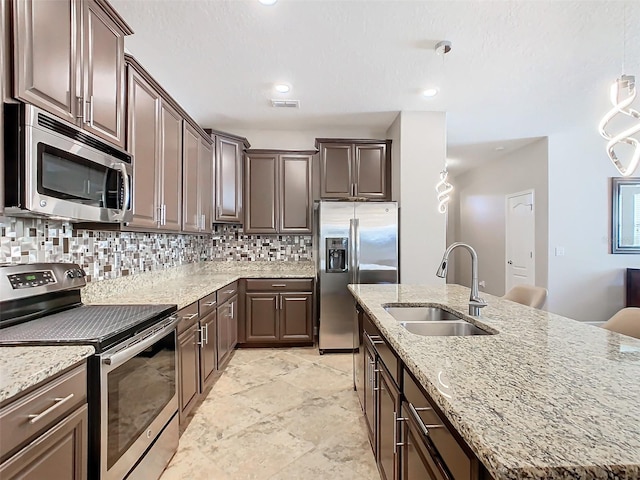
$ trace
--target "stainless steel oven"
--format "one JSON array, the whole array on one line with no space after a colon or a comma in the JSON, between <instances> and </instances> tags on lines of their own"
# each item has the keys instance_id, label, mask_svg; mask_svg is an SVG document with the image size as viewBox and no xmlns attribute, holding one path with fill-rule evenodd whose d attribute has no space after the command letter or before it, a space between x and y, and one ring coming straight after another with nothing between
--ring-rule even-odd
<instances>
[{"instance_id":1,"label":"stainless steel oven","mask_svg":"<svg viewBox=\"0 0 640 480\"><path fill-rule=\"evenodd\" d=\"M61 120L43 110L27 104L5 104L5 204L8 215L51 216L80 221L101 222L126 222L131 220L132 155L110 145L70 123Z\"/></svg>"},{"instance_id":2,"label":"stainless steel oven","mask_svg":"<svg viewBox=\"0 0 640 480\"><path fill-rule=\"evenodd\" d=\"M175 313L177 305L82 305L80 291L86 284L85 273L79 265L66 263L0 265L0 346L31 345L93 345L96 353L88 359L87 391L88 409L88 479L96 480L157 480L177 449L179 435L178 418L176 325L179 320Z\"/></svg>"},{"instance_id":3,"label":"stainless steel oven","mask_svg":"<svg viewBox=\"0 0 640 480\"><path fill-rule=\"evenodd\" d=\"M153 444L157 456L163 457L163 451L168 458L148 464L142 463L126 478L158 478L164 467L177 448L178 438L178 418L176 414L178 408L177 385L176 319L172 317L163 323L149 329L105 352L100 355L100 375L101 455L100 478L104 480L121 479L130 472L149 447ZM158 465L159 471L154 471L154 465Z\"/></svg>"}]
</instances>

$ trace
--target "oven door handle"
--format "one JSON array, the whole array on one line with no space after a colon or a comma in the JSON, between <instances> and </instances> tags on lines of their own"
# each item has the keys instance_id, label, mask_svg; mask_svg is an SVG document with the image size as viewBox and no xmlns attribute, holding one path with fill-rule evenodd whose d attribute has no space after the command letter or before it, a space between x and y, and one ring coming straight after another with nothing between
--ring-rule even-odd
<instances>
[{"instance_id":1,"label":"oven door handle","mask_svg":"<svg viewBox=\"0 0 640 480\"><path fill-rule=\"evenodd\" d=\"M114 216L114 220L122 222L124 220L130 200L130 191L129 176L126 167L123 163L114 163L111 167L118 170L121 172L124 191L122 206L121 212Z\"/></svg>"},{"instance_id":2,"label":"oven door handle","mask_svg":"<svg viewBox=\"0 0 640 480\"><path fill-rule=\"evenodd\" d=\"M176 327L176 325L180 322L180 318L174 315L175 316L170 317L171 322L165 325L161 330L147 338L111 355L105 356L102 359L102 363L115 367L125 362L155 343Z\"/></svg>"}]
</instances>

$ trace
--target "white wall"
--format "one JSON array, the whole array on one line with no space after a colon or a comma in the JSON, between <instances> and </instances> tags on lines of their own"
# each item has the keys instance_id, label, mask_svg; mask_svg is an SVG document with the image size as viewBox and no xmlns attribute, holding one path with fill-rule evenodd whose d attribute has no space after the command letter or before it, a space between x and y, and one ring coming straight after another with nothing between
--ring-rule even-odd
<instances>
[{"instance_id":1,"label":"white wall","mask_svg":"<svg viewBox=\"0 0 640 480\"><path fill-rule=\"evenodd\" d=\"M479 262L479 280L487 282L483 290L494 295L502 296L505 292L505 260L506 250L505 237L506 195L532 189L534 190L535 215L535 284L547 287L548 247L548 140L543 138L493 161L487 162L452 179L454 198L449 208L449 220L448 243L459 241L468 243L477 250ZM468 252L459 250L454 252L454 274L449 276L449 281L469 286L471 277L471 264Z\"/></svg>"},{"instance_id":2,"label":"white wall","mask_svg":"<svg viewBox=\"0 0 640 480\"><path fill-rule=\"evenodd\" d=\"M438 213L435 187L444 164L446 155L446 114L439 112L401 112L387 132L386 136L393 140L393 171L395 179L392 193L400 208L400 267L401 283L433 284L442 282L435 274L445 248L445 216Z\"/></svg>"},{"instance_id":3,"label":"white wall","mask_svg":"<svg viewBox=\"0 0 640 480\"><path fill-rule=\"evenodd\" d=\"M361 138L386 139L386 131L379 129L375 129L363 127L351 127L331 128L325 127L309 130L288 130L248 129L238 128L229 131L232 133L245 137L249 140L252 149L275 149L298 150L308 150L315 149L315 138Z\"/></svg>"},{"instance_id":4,"label":"white wall","mask_svg":"<svg viewBox=\"0 0 640 480\"><path fill-rule=\"evenodd\" d=\"M610 254L610 177L620 176L605 154L605 141L598 135L596 127L600 116L610 107L607 103L606 89L603 88L599 105L592 107L593 111L579 117L572 130L549 137L549 242L550 249L549 268L549 296L548 309L553 312L583 321L604 321L625 305L624 281L625 269L629 267L640 268L640 254ZM554 256L555 246L565 247L565 256Z\"/></svg>"}]
</instances>

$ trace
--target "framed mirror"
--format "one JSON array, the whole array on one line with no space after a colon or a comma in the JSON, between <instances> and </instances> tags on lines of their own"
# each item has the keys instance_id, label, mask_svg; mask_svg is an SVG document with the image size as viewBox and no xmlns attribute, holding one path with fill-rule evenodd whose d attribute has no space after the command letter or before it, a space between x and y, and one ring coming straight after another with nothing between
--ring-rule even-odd
<instances>
[{"instance_id":1,"label":"framed mirror","mask_svg":"<svg viewBox=\"0 0 640 480\"><path fill-rule=\"evenodd\" d=\"M636 254L640 254L640 178L625 178L615 177L611 179L612 203L612 246L611 253L618 254L623 253Z\"/></svg>"}]
</instances>

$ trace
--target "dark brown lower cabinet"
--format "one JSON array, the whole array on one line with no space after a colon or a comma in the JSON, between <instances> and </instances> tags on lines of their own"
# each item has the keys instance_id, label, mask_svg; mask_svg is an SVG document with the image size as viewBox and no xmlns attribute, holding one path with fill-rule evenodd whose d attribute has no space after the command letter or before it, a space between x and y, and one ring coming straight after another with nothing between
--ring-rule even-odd
<instances>
[{"instance_id":1,"label":"dark brown lower cabinet","mask_svg":"<svg viewBox=\"0 0 640 480\"><path fill-rule=\"evenodd\" d=\"M402 413L401 444L402 451L401 480L448 480L448 476L443 475L442 470L442 466L435 455L429 441L425 436L418 422L409 409L406 402L404 402L401 409Z\"/></svg>"},{"instance_id":2,"label":"dark brown lower cabinet","mask_svg":"<svg viewBox=\"0 0 640 480\"><path fill-rule=\"evenodd\" d=\"M397 419L400 412L400 393L398 388L386 368L382 363L378 363L377 373L378 377L377 387L376 416L377 446L377 463L382 480L397 480L399 472L398 432L397 428L399 423Z\"/></svg>"},{"instance_id":3,"label":"dark brown lower cabinet","mask_svg":"<svg viewBox=\"0 0 640 480\"><path fill-rule=\"evenodd\" d=\"M217 366L216 362L217 352L216 348L217 344L217 327L216 323L217 319L217 310L213 309L210 313L200 320L201 337L200 354L200 373L201 391L204 392L213 382L216 376L217 370Z\"/></svg>"},{"instance_id":4,"label":"dark brown lower cabinet","mask_svg":"<svg viewBox=\"0 0 640 480\"><path fill-rule=\"evenodd\" d=\"M0 465L0 477L4 480L11 480L15 479L28 480L54 479L59 480L81 480L87 478L87 406L86 404L38 437L24 448Z\"/></svg>"},{"instance_id":5,"label":"dark brown lower cabinet","mask_svg":"<svg viewBox=\"0 0 640 480\"><path fill-rule=\"evenodd\" d=\"M196 323L189 327L178 336L178 358L179 392L180 421L182 424L198 400L200 392L200 330L197 320Z\"/></svg>"},{"instance_id":6,"label":"dark brown lower cabinet","mask_svg":"<svg viewBox=\"0 0 640 480\"><path fill-rule=\"evenodd\" d=\"M313 329L312 325L313 313L313 293L296 293L248 292L245 297L246 307L245 316L246 320L246 343L265 343L274 344L307 343L313 342Z\"/></svg>"},{"instance_id":7,"label":"dark brown lower cabinet","mask_svg":"<svg viewBox=\"0 0 640 480\"><path fill-rule=\"evenodd\" d=\"M218 370L225 368L231 358L231 354L237 344L238 303L238 297L236 293L228 299L218 307L217 349L217 354Z\"/></svg>"}]
</instances>

